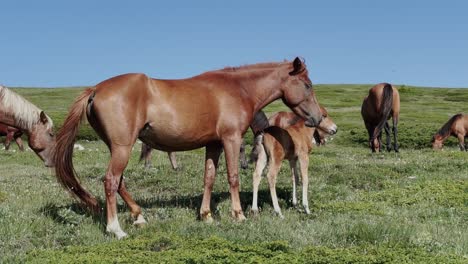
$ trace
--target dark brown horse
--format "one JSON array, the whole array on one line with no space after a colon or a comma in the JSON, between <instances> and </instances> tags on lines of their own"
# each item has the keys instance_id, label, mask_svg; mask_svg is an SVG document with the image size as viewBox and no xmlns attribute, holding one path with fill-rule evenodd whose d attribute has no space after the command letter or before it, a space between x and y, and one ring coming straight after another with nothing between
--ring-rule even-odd
<instances>
[{"instance_id":1,"label":"dark brown horse","mask_svg":"<svg viewBox=\"0 0 468 264\"><path fill-rule=\"evenodd\" d=\"M23 143L21 137L24 133L22 131L14 127L8 126L2 123L0 123L0 136L6 136L6 138L4 142L5 150L9 150L10 144L13 139L17 144L18 146L20 151L24 151L24 148Z\"/></svg>"},{"instance_id":2,"label":"dark brown horse","mask_svg":"<svg viewBox=\"0 0 468 264\"><path fill-rule=\"evenodd\" d=\"M400 102L398 90L388 83L381 83L372 87L369 91L369 95L364 100L362 105L361 112L369 137L369 145L373 153L381 151L382 143L381 144L382 129L385 129L386 135L386 142L387 150L391 151L390 127L387 121L388 119L392 118L393 124L393 135L394 137L393 148L397 153L399 150L397 140L397 136L398 132L397 127L400 109Z\"/></svg>"},{"instance_id":3,"label":"dark brown horse","mask_svg":"<svg viewBox=\"0 0 468 264\"><path fill-rule=\"evenodd\" d=\"M55 138L53 134L53 122L45 113L36 106L19 95L5 87L0 85L0 123L17 128L24 132L28 138L28 145L44 162L45 166L53 166L52 153L53 147L55 142Z\"/></svg>"},{"instance_id":4,"label":"dark brown horse","mask_svg":"<svg viewBox=\"0 0 468 264\"><path fill-rule=\"evenodd\" d=\"M117 216L116 195L117 191L129 207L137 225L146 223L139 207L127 191L122 174L127 165L132 147L138 138L143 142L153 148L165 151L183 151L206 147L204 186L204 192L200 212L201 219L208 222L212 221L210 205L211 196L220 154L223 148L225 153L232 206L232 216L239 221L245 219L240 203L239 194L238 160L242 137L252 121L255 113L274 100L281 98L286 105L305 120L307 126L317 126L322 119L313 88L305 64L297 58L292 62L258 64L207 72L191 78L178 80L153 79L141 74L127 74L114 77L86 90L77 98L57 136L56 153L55 158L57 180L68 190L96 211L101 211L96 198L86 191L77 180L72 163L73 145L81 120L86 117L93 128L110 149L111 159L104 180L107 215L107 231L113 233L119 238L127 236L120 226Z\"/></svg>"},{"instance_id":5,"label":"dark brown horse","mask_svg":"<svg viewBox=\"0 0 468 264\"><path fill-rule=\"evenodd\" d=\"M282 218L283 218L276 193L276 178L281 166L283 160L288 160L291 170L291 175L293 186L293 205L297 205L296 185L300 171L303 189L302 194L302 203L306 214L310 213L308 202L308 172L309 154L312 150L315 132L320 129L325 134L332 135L337 132L337 126L329 116L325 108L321 107L323 117L321 123L316 127L309 127L305 126L304 121L293 113L289 112L280 112L273 115L269 120L271 126L264 130L264 134L256 138L255 153L253 158L256 162L255 170L253 174L253 194L252 211L258 214L258 188L260 183L263 170L268 165L267 179L269 184L271 197L275 212ZM298 162L300 170L297 169Z\"/></svg>"},{"instance_id":6,"label":"dark brown horse","mask_svg":"<svg viewBox=\"0 0 468 264\"><path fill-rule=\"evenodd\" d=\"M458 138L460 150L463 151L468 151L468 147L465 144L465 139L468 135L468 115L466 115L459 113L450 118L442 127L433 137L431 142L433 149L441 149L443 146L443 142L450 136L454 136Z\"/></svg>"}]
</instances>

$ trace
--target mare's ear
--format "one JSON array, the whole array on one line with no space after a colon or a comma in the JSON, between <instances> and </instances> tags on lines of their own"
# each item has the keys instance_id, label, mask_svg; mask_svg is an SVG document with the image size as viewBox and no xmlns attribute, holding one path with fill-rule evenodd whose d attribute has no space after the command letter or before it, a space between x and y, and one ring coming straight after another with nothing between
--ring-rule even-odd
<instances>
[{"instance_id":1,"label":"mare's ear","mask_svg":"<svg viewBox=\"0 0 468 264\"><path fill-rule=\"evenodd\" d=\"M43 112L45 111L41 111L40 114L40 121L45 124L49 121L48 120L47 115Z\"/></svg>"},{"instance_id":2,"label":"mare's ear","mask_svg":"<svg viewBox=\"0 0 468 264\"><path fill-rule=\"evenodd\" d=\"M293 69L290 73L289 71L289 75L295 75L303 71L305 68L303 61L298 57L296 57L293 62Z\"/></svg>"}]
</instances>

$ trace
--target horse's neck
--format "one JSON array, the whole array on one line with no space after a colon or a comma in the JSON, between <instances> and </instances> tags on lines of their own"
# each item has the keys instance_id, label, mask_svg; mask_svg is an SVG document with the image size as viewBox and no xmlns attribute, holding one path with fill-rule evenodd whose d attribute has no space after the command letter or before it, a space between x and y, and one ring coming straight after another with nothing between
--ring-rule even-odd
<instances>
[{"instance_id":1,"label":"horse's neck","mask_svg":"<svg viewBox=\"0 0 468 264\"><path fill-rule=\"evenodd\" d=\"M250 101L253 107L254 112L257 112L263 108L270 103L274 101L282 96L281 85L281 81L278 77L274 77L276 74L274 70L270 70L267 74L259 74L250 76L240 80L243 86L248 88L245 91L247 95L246 99Z\"/></svg>"}]
</instances>

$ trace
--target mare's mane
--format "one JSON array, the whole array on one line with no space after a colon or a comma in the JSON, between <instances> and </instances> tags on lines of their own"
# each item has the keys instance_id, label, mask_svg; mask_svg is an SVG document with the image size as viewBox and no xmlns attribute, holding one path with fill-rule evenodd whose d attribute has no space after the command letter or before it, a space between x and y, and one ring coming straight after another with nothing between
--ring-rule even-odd
<instances>
[{"instance_id":1,"label":"mare's mane","mask_svg":"<svg viewBox=\"0 0 468 264\"><path fill-rule=\"evenodd\" d=\"M1 85L0 86L0 102L4 107L6 111L5 115L14 118L18 124L18 127L29 130L36 124L40 121L40 114L42 110L21 96L7 88ZM53 126L53 123L49 116L47 116L49 128Z\"/></svg>"},{"instance_id":2,"label":"mare's mane","mask_svg":"<svg viewBox=\"0 0 468 264\"><path fill-rule=\"evenodd\" d=\"M451 128L452 124L460 118L461 118L462 114L460 113L459 113L450 118L442 127L437 133L436 135L439 135L443 137L447 137L449 136L451 132Z\"/></svg>"}]
</instances>

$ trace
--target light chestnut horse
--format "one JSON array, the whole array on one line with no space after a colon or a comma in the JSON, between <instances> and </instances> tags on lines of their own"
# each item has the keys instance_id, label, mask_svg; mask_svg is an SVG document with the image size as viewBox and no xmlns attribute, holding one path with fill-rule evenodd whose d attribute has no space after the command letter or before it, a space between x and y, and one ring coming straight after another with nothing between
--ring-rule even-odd
<instances>
[{"instance_id":1,"label":"light chestnut horse","mask_svg":"<svg viewBox=\"0 0 468 264\"><path fill-rule=\"evenodd\" d=\"M54 165L52 157L52 153L55 142L55 138L53 132L53 124L52 119L36 106L21 96L6 87L0 85L0 123L17 128L24 132L28 138L28 145L44 162L45 166L50 167Z\"/></svg>"},{"instance_id":2,"label":"light chestnut horse","mask_svg":"<svg viewBox=\"0 0 468 264\"><path fill-rule=\"evenodd\" d=\"M433 137L431 142L433 149L442 149L444 141L450 136L454 136L458 138L459 143L459 147L461 151L468 151L468 147L465 144L465 139L468 135L468 115L463 114L459 113L450 118L442 127Z\"/></svg>"},{"instance_id":3,"label":"light chestnut horse","mask_svg":"<svg viewBox=\"0 0 468 264\"><path fill-rule=\"evenodd\" d=\"M127 235L121 228L117 217L116 194L118 192L128 206L137 225L146 223L140 208L127 191L122 174L127 165L132 147L138 138L152 148L168 152L206 148L203 198L200 210L200 219L209 222L213 221L210 206L211 194L216 174L220 153L224 149L226 159L232 206L232 216L239 221L245 219L240 203L239 194L238 160L242 137L252 121L255 113L276 99L281 98L285 104L302 118L307 126L317 126L321 120L320 111L306 66L301 59L297 58L293 62L271 63L251 65L207 72L187 79L175 80L152 79L143 74L127 74L114 77L84 91L73 104L62 128L58 132L55 156L57 180L68 190L96 212L100 212L100 207L96 199L80 185L76 177L72 162L73 146L80 122L85 117L100 137L108 146L111 153L111 159L104 180L107 216L107 231L121 238Z\"/></svg>"},{"instance_id":4,"label":"light chestnut horse","mask_svg":"<svg viewBox=\"0 0 468 264\"><path fill-rule=\"evenodd\" d=\"M24 146L21 137L24 133L22 131L14 127L8 126L2 123L0 123L0 136L6 136L6 138L4 142L5 150L9 151L10 143L14 140L17 144L18 146L20 151L24 151Z\"/></svg>"},{"instance_id":5,"label":"light chestnut horse","mask_svg":"<svg viewBox=\"0 0 468 264\"><path fill-rule=\"evenodd\" d=\"M255 114L254 119L250 125L250 127L255 137L257 135L269 126L268 119L262 110ZM151 165L151 158L152 148L147 145L143 143L142 146L139 161L145 160L145 168L149 168ZM243 139L240 150L240 162L242 170L248 168L248 163L245 152L245 143ZM175 152L167 152L171 165L174 170L177 170L178 168Z\"/></svg>"},{"instance_id":6,"label":"light chestnut horse","mask_svg":"<svg viewBox=\"0 0 468 264\"><path fill-rule=\"evenodd\" d=\"M253 174L253 198L251 211L256 215L258 212L258 188L261 180L261 176L265 167L269 165L267 175L273 206L276 213L283 219L276 192L276 179L283 160L288 160L291 170L291 174L293 189L293 205L297 206L296 184L298 181L298 165L299 165L302 182L302 204L306 213L310 214L308 202L308 174L309 154L312 150L314 139L314 133L320 130L325 134L332 135L337 132L337 126L329 116L325 108L321 107L323 116L322 121L317 128L305 126L304 121L298 118L294 113L286 112L280 112L274 115L269 119L271 127L265 129L263 136L256 138L255 155L254 159L256 162L255 170Z\"/></svg>"},{"instance_id":7,"label":"light chestnut horse","mask_svg":"<svg viewBox=\"0 0 468 264\"><path fill-rule=\"evenodd\" d=\"M400 99L398 91L395 87L387 83L381 83L372 87L369 91L369 95L364 100L362 105L361 112L369 137L369 146L373 152L380 152L382 145L381 141L382 133L382 129L385 129L387 150L391 151L390 128L387 120L392 118L393 124L393 135L394 137L393 148L397 153L399 150L397 136L398 132L397 127L399 118L400 106Z\"/></svg>"}]
</instances>

